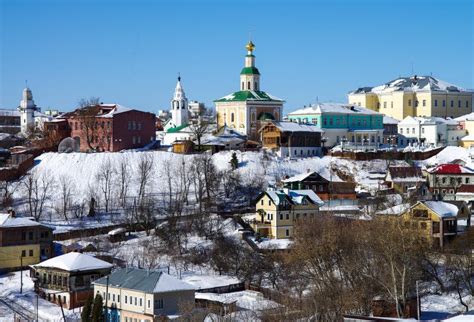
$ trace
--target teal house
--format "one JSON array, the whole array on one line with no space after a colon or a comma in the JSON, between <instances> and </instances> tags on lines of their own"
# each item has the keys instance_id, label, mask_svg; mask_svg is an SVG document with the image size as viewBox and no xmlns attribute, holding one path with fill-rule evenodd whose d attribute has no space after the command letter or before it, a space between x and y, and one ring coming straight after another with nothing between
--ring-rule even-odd
<instances>
[{"instance_id":1,"label":"teal house","mask_svg":"<svg viewBox=\"0 0 474 322\"><path fill-rule=\"evenodd\" d=\"M288 114L288 121L299 123L313 124L321 128L326 146L330 147L341 144L347 148L364 150L377 148L383 141L383 133L384 129L383 122L383 114L371 110L363 107L353 105L336 103L319 103L295 111Z\"/></svg>"}]
</instances>

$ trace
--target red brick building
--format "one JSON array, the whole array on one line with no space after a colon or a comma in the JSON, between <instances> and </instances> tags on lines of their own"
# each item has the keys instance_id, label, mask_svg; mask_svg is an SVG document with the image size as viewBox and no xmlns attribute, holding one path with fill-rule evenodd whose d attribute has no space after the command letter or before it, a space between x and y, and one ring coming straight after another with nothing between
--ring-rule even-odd
<instances>
[{"instance_id":1,"label":"red brick building","mask_svg":"<svg viewBox=\"0 0 474 322\"><path fill-rule=\"evenodd\" d=\"M155 114L141 111L129 108L116 104L100 104L100 105L77 109L74 111L63 114L52 122L45 123L45 129L54 133L64 138L71 137L79 142L80 151L110 151L114 152L126 149L139 148L144 146L155 140L155 133L156 119Z\"/></svg>"}]
</instances>

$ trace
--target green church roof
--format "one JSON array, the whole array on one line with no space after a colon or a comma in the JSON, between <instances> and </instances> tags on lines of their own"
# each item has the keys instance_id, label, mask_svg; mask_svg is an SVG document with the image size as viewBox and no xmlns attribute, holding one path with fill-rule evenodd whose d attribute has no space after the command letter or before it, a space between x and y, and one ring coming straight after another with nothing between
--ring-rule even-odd
<instances>
[{"instance_id":1,"label":"green church roof","mask_svg":"<svg viewBox=\"0 0 474 322\"><path fill-rule=\"evenodd\" d=\"M188 124L186 124L176 127L171 128L167 130L167 133L174 133L178 132L187 127L188 127Z\"/></svg>"},{"instance_id":2,"label":"green church roof","mask_svg":"<svg viewBox=\"0 0 474 322\"><path fill-rule=\"evenodd\" d=\"M260 75L259 70L255 67L244 67L241 72L240 74L243 75L252 75L257 74L255 75Z\"/></svg>"},{"instance_id":3,"label":"green church roof","mask_svg":"<svg viewBox=\"0 0 474 322\"><path fill-rule=\"evenodd\" d=\"M235 92L214 101L215 102L220 102L243 101L274 101L283 102L283 100L279 98L273 96L265 92L261 91L254 91L244 90L246 91L241 91Z\"/></svg>"}]
</instances>

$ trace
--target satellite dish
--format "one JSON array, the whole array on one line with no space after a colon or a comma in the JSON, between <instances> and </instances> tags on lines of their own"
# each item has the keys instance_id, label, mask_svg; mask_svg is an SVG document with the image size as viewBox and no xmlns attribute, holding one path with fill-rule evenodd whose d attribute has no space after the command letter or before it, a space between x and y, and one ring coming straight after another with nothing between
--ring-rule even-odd
<instances>
[{"instance_id":1,"label":"satellite dish","mask_svg":"<svg viewBox=\"0 0 474 322\"><path fill-rule=\"evenodd\" d=\"M70 137L63 139L60 143L58 147L58 152L61 153L66 153L79 152L80 148L80 146L79 139L75 139Z\"/></svg>"}]
</instances>

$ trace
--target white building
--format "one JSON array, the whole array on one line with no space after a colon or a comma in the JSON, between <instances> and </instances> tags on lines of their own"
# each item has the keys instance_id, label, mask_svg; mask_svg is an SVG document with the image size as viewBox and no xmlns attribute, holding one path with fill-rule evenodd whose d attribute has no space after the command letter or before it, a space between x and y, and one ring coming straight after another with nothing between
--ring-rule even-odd
<instances>
[{"instance_id":1,"label":"white building","mask_svg":"<svg viewBox=\"0 0 474 322\"><path fill-rule=\"evenodd\" d=\"M189 120L188 99L187 99L183 88L181 84L181 78L179 75L173 98L170 103L171 107L171 119L168 128L175 127L180 127L188 124Z\"/></svg>"},{"instance_id":2,"label":"white building","mask_svg":"<svg viewBox=\"0 0 474 322\"><path fill-rule=\"evenodd\" d=\"M440 146L457 146L459 140L466 135L466 131L460 127L458 121L451 119L445 119L437 117L416 117L408 116L398 124L398 132L400 136L400 145L403 146L407 145Z\"/></svg>"}]
</instances>

